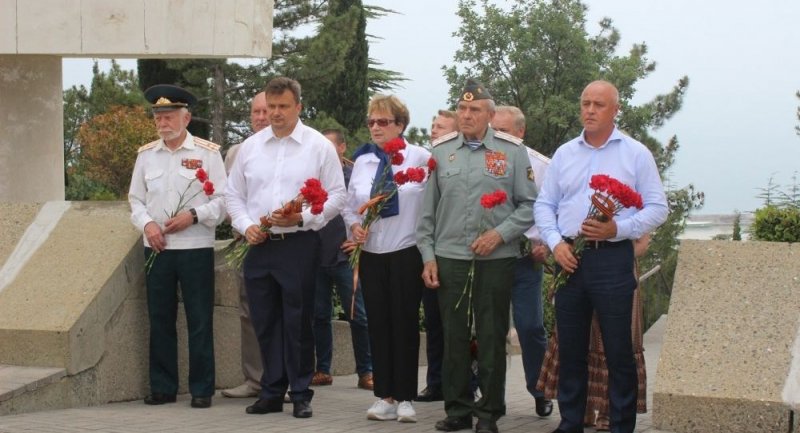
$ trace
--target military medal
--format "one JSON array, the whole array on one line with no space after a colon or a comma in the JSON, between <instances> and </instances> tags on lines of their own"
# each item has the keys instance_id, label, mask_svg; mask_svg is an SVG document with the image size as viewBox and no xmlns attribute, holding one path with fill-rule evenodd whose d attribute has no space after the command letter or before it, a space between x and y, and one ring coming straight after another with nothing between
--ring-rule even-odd
<instances>
[{"instance_id":1,"label":"military medal","mask_svg":"<svg viewBox=\"0 0 800 433\"><path fill-rule=\"evenodd\" d=\"M203 163L204 162L200 159L195 159L183 158L181 162L181 165L186 168L191 170L195 170L202 167Z\"/></svg>"},{"instance_id":2,"label":"military medal","mask_svg":"<svg viewBox=\"0 0 800 433\"><path fill-rule=\"evenodd\" d=\"M448 158L449 161L452 162L455 160L455 154L453 153L454 154L450 154Z\"/></svg>"},{"instance_id":3,"label":"military medal","mask_svg":"<svg viewBox=\"0 0 800 433\"><path fill-rule=\"evenodd\" d=\"M485 154L485 161L486 169L487 173L493 176L503 176L506 174L507 162L506 154L502 152L487 150Z\"/></svg>"}]
</instances>

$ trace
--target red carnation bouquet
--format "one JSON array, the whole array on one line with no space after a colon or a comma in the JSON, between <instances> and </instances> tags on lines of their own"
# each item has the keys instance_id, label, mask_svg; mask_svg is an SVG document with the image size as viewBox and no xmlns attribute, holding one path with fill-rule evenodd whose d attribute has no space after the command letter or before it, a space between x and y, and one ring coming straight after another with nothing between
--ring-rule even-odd
<instances>
[{"instance_id":1,"label":"red carnation bouquet","mask_svg":"<svg viewBox=\"0 0 800 433\"><path fill-rule=\"evenodd\" d=\"M504 204L507 200L507 195L505 191L499 189L489 193L483 194L480 199L480 204L484 209L479 226L481 234L493 227L493 223L486 224L487 220L491 220L492 216L492 210L499 205ZM454 309L458 309L465 296L467 297L468 303L468 326L471 326L472 310L472 294L474 282L475 266L475 258L472 259L467 276L467 280L461 295Z\"/></svg>"},{"instance_id":2,"label":"red carnation bouquet","mask_svg":"<svg viewBox=\"0 0 800 433\"><path fill-rule=\"evenodd\" d=\"M585 219L592 219L603 222L609 221L623 209L633 207L640 209L644 208L641 195L629 186L610 176L603 174L598 174L591 177L589 187L595 191L590 197L591 205ZM554 275L552 294L565 284L570 274L562 269L555 275L556 262L551 255L545 266L550 273ZM588 240L580 233L575 239L573 245L573 253L579 261Z\"/></svg>"},{"instance_id":3,"label":"red carnation bouquet","mask_svg":"<svg viewBox=\"0 0 800 433\"><path fill-rule=\"evenodd\" d=\"M164 211L168 219L174 218L177 214L187 206L189 202L202 192L207 196L210 196L214 194L214 184L209 180L208 175L203 168L198 168L193 179L189 182L184 190L180 195L176 209L169 213L165 210ZM156 258L159 253L152 249L151 252L146 261L145 264L146 273L149 274ZM186 197L192 185L196 181L202 183L202 188L189 197Z\"/></svg>"},{"instance_id":4,"label":"red carnation bouquet","mask_svg":"<svg viewBox=\"0 0 800 433\"><path fill-rule=\"evenodd\" d=\"M306 180L298 195L275 212L284 216L301 212L305 204L313 215L317 215L323 212L324 204L328 198L328 194L318 179L312 178ZM237 269L241 268L243 262L251 246L243 236L229 244L225 250L225 256L230 266ZM268 215L260 216L259 223L260 221L259 229L265 233L269 233L272 226Z\"/></svg>"},{"instance_id":5,"label":"red carnation bouquet","mask_svg":"<svg viewBox=\"0 0 800 433\"><path fill-rule=\"evenodd\" d=\"M369 231L370 226L380 218L380 213L389 201L397 192L401 185L411 182L420 183L424 182L427 176L436 169L436 161L431 157L425 166L415 167L410 167L394 174L393 179L395 186L386 188L386 181L389 176L391 166L387 164L379 178L374 181L382 188L374 191L371 198L357 209L359 214L366 214L361 224L364 231ZM401 165L404 161L404 157L401 151L407 147L402 137L398 137L386 142L383 146L383 151L388 155L392 165ZM353 302L355 298L355 291L357 290L359 262L363 244L357 243L349 258L353 273ZM351 314L354 310L354 304L350 308Z\"/></svg>"}]
</instances>

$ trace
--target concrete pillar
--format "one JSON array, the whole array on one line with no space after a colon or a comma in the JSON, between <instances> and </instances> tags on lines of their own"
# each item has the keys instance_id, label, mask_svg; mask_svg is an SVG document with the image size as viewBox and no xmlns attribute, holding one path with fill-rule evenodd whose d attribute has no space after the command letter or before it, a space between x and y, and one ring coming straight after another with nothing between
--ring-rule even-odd
<instances>
[{"instance_id":1,"label":"concrete pillar","mask_svg":"<svg viewBox=\"0 0 800 433\"><path fill-rule=\"evenodd\" d=\"M30 55L0 55L0 202L41 202L65 199L64 183L63 129L62 65L60 56Z\"/></svg>"}]
</instances>

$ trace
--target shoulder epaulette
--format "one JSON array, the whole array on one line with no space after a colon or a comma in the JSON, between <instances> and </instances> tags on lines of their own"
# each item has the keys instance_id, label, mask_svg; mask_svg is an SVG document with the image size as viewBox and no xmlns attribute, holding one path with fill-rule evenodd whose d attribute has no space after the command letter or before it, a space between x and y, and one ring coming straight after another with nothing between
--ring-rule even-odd
<instances>
[{"instance_id":1,"label":"shoulder epaulette","mask_svg":"<svg viewBox=\"0 0 800 433\"><path fill-rule=\"evenodd\" d=\"M499 131L495 131L495 137L512 143L513 144L518 145L516 146L522 145L523 141L522 139L504 132Z\"/></svg>"},{"instance_id":2,"label":"shoulder epaulette","mask_svg":"<svg viewBox=\"0 0 800 433\"><path fill-rule=\"evenodd\" d=\"M153 148L158 144L160 140L156 140L141 146L138 148L137 153L141 153L142 152Z\"/></svg>"},{"instance_id":3,"label":"shoulder epaulette","mask_svg":"<svg viewBox=\"0 0 800 433\"><path fill-rule=\"evenodd\" d=\"M441 136L430 144L432 145L430 146L434 147L442 143L453 139L459 135L458 131L454 131Z\"/></svg>"},{"instance_id":4,"label":"shoulder epaulette","mask_svg":"<svg viewBox=\"0 0 800 433\"><path fill-rule=\"evenodd\" d=\"M192 137L195 145L196 145L205 149L218 152L220 150L221 146L210 141L206 140L196 137Z\"/></svg>"},{"instance_id":5,"label":"shoulder epaulette","mask_svg":"<svg viewBox=\"0 0 800 433\"><path fill-rule=\"evenodd\" d=\"M530 156L548 164L550 163L551 159L545 156L537 151L526 146L529 156Z\"/></svg>"}]
</instances>

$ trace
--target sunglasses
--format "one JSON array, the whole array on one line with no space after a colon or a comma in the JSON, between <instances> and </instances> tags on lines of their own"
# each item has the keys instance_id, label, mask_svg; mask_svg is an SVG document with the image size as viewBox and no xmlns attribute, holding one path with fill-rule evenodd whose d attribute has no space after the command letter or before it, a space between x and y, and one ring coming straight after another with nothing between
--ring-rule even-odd
<instances>
[{"instance_id":1,"label":"sunglasses","mask_svg":"<svg viewBox=\"0 0 800 433\"><path fill-rule=\"evenodd\" d=\"M370 119L366 121L367 125L369 128L373 127L376 123L381 127L385 127L389 125L391 123L395 123L395 119L386 119L383 118L379 119Z\"/></svg>"}]
</instances>

